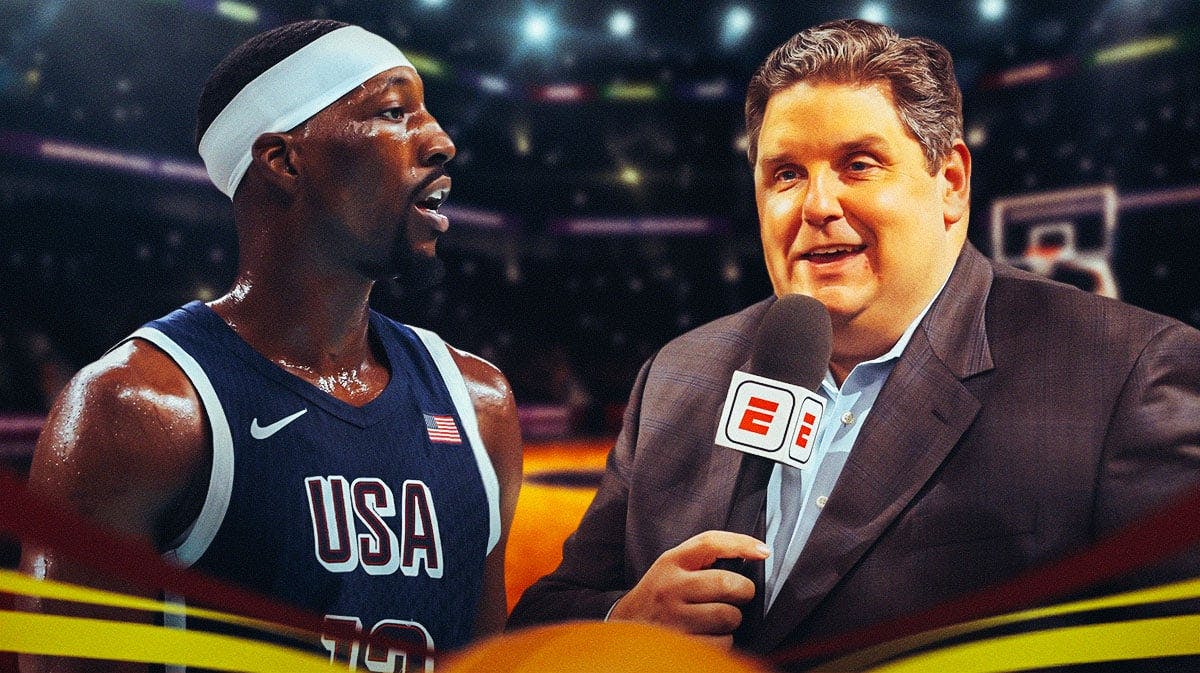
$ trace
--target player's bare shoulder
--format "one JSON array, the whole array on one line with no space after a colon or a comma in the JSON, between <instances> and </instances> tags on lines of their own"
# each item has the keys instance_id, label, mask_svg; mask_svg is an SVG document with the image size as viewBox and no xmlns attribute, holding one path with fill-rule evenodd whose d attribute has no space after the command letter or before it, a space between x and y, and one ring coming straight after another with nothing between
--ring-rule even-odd
<instances>
[{"instance_id":1,"label":"player's bare shoulder","mask_svg":"<svg viewBox=\"0 0 1200 673\"><path fill-rule=\"evenodd\" d=\"M453 347L446 344L465 381L478 417L479 429L490 457L498 472L502 482L513 485L506 491L514 492L520 480L523 451L522 447L515 400L507 378L495 365L480 357Z\"/></svg>"},{"instance_id":2,"label":"player's bare shoulder","mask_svg":"<svg viewBox=\"0 0 1200 673\"><path fill-rule=\"evenodd\" d=\"M152 533L162 509L191 484L208 461L207 430L202 405L186 376L168 356L146 341L129 340L78 372L55 402L37 445L30 473L30 485L53 498L72 502L79 510L113 526L133 532Z\"/></svg>"},{"instance_id":3,"label":"player's bare shoulder","mask_svg":"<svg viewBox=\"0 0 1200 673\"><path fill-rule=\"evenodd\" d=\"M515 408L510 386L505 376L495 365L480 357L447 344L448 349L463 376L477 411L485 409L498 412L510 404Z\"/></svg>"}]
</instances>

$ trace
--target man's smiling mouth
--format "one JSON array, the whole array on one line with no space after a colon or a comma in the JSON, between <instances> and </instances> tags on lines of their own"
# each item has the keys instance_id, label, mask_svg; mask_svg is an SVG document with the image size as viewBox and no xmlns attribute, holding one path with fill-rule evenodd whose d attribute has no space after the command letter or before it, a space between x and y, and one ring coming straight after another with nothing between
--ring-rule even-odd
<instances>
[{"instance_id":1,"label":"man's smiling mouth","mask_svg":"<svg viewBox=\"0 0 1200 673\"><path fill-rule=\"evenodd\" d=\"M840 261L865 250L867 245L829 245L816 248L800 255L800 259L814 263L826 263Z\"/></svg>"}]
</instances>

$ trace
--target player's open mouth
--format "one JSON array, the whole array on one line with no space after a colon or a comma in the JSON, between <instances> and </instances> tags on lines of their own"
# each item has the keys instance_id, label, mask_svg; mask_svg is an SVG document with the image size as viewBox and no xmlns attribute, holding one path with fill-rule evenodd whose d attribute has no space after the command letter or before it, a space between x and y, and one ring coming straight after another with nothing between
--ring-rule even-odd
<instances>
[{"instance_id":1,"label":"player's open mouth","mask_svg":"<svg viewBox=\"0 0 1200 673\"><path fill-rule=\"evenodd\" d=\"M441 188L423 197L416 202L417 207L432 211L436 211L449 195L449 188Z\"/></svg>"},{"instance_id":2,"label":"player's open mouth","mask_svg":"<svg viewBox=\"0 0 1200 673\"><path fill-rule=\"evenodd\" d=\"M800 258L806 261L817 264L831 263L841 261L862 252L866 249L866 245L831 245L829 246L823 246L802 254Z\"/></svg>"},{"instance_id":3,"label":"player's open mouth","mask_svg":"<svg viewBox=\"0 0 1200 673\"><path fill-rule=\"evenodd\" d=\"M451 183L450 178L446 176L442 176L427 186L414 197L413 206L422 216L431 221L433 229L438 232L445 232L449 227L449 219L437 211L449 196Z\"/></svg>"}]
</instances>

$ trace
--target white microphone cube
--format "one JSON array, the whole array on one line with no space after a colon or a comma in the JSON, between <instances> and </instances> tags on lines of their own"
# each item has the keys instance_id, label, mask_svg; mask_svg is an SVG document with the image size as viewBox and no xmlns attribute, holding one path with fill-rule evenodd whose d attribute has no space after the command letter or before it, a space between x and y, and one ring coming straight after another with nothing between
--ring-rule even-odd
<instances>
[{"instance_id":1,"label":"white microphone cube","mask_svg":"<svg viewBox=\"0 0 1200 673\"><path fill-rule=\"evenodd\" d=\"M717 445L764 457L794 467L803 468L811 457L826 403L819 395L802 387L740 371L733 374L715 440Z\"/></svg>"}]
</instances>

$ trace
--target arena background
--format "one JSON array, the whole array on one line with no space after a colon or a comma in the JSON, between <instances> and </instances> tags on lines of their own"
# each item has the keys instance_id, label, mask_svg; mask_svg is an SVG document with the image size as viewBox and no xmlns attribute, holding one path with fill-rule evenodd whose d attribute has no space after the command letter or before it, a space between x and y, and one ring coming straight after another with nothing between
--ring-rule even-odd
<instances>
[{"instance_id":1,"label":"arena background","mask_svg":"<svg viewBox=\"0 0 1200 673\"><path fill-rule=\"evenodd\" d=\"M617 1L592 3L442 0L286 2L282 0L5 0L0 6L0 457L22 471L48 405L70 374L141 324L187 301L217 297L232 280L237 252L229 202L208 183L192 145L195 99L208 72L228 49L260 30L297 18L328 17L358 23L398 42L426 80L427 104L458 145L450 204L451 232L438 244L448 272L442 285L420 293L381 283L372 300L378 309L497 362L513 382L527 442L527 480L510 550L513 593L556 562L559 543L587 502L637 368L657 347L684 331L765 297L770 290L762 262L742 120L742 99L749 74L772 48L800 28L842 16L861 16L943 42L953 53L965 100L966 139L975 159L970 239L986 253L1200 326L1200 3L1187 0L1122 0L1064 3L989 0L916 2L887 0L817 3ZM2 544L2 566L15 563L15 544Z\"/></svg>"}]
</instances>

